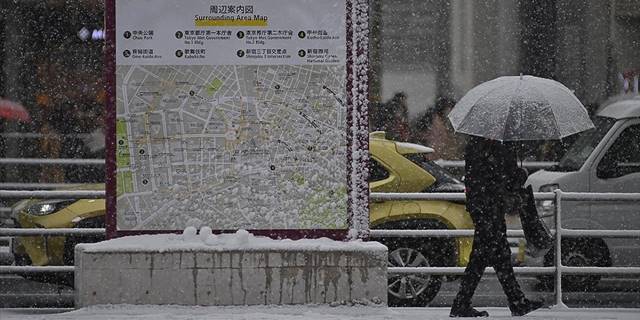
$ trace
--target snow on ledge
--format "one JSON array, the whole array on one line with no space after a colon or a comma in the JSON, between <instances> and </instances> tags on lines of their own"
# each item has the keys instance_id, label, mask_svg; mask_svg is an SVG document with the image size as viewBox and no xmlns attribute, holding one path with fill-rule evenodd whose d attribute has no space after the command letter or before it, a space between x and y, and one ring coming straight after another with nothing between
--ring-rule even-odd
<instances>
[{"instance_id":1,"label":"snow on ledge","mask_svg":"<svg viewBox=\"0 0 640 320\"><path fill-rule=\"evenodd\" d=\"M165 234L130 236L118 238L96 243L80 244L76 247L85 252L183 252L188 251L209 252L232 251L326 251L356 252L361 251L386 251L387 247L377 242L367 242L360 240L346 241L338 241L326 238L293 240L286 239L276 240L266 237L253 235L245 230L240 230L233 234L225 234L215 235L211 234L211 229L203 227L198 235L195 228L189 227L184 230L183 235L173 234Z\"/></svg>"}]
</instances>

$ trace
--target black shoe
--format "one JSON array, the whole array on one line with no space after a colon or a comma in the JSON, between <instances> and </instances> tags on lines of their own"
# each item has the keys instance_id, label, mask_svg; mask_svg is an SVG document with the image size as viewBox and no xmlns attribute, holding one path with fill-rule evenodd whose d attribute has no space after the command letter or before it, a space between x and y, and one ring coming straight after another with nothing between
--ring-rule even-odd
<instances>
[{"instance_id":1,"label":"black shoe","mask_svg":"<svg viewBox=\"0 0 640 320\"><path fill-rule=\"evenodd\" d=\"M543 306L544 300L529 300L525 298L525 299L512 304L510 304L511 316L522 316L531 312Z\"/></svg>"},{"instance_id":2,"label":"black shoe","mask_svg":"<svg viewBox=\"0 0 640 320\"><path fill-rule=\"evenodd\" d=\"M488 317L489 315L487 311L479 311L474 308L470 307L465 307L467 308L460 308L452 309L449 316L452 317Z\"/></svg>"}]
</instances>

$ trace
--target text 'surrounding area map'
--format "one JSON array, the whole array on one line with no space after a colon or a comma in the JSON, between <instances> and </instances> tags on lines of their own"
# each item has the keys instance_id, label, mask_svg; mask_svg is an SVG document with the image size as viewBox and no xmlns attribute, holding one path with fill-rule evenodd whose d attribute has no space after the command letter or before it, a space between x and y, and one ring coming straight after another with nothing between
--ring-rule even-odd
<instances>
[{"instance_id":1,"label":"text 'surrounding area map'","mask_svg":"<svg viewBox=\"0 0 640 320\"><path fill-rule=\"evenodd\" d=\"M245 1L191 0L117 0L116 5L116 105L117 224L118 230L177 230L189 225L207 225L215 229L347 229L346 108L344 104L346 73L346 53L345 0L249 0Z\"/></svg>"}]
</instances>

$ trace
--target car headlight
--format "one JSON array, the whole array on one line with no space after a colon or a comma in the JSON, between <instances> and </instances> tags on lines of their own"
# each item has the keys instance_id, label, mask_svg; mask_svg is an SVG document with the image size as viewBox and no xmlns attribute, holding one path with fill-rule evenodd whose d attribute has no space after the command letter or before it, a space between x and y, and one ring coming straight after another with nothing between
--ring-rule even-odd
<instances>
[{"instance_id":1,"label":"car headlight","mask_svg":"<svg viewBox=\"0 0 640 320\"><path fill-rule=\"evenodd\" d=\"M31 215L40 216L44 216L53 213L62 209L68 206L77 200L65 199L53 199L51 200L44 200L26 207L25 211Z\"/></svg>"},{"instance_id":2,"label":"car headlight","mask_svg":"<svg viewBox=\"0 0 640 320\"><path fill-rule=\"evenodd\" d=\"M538 212L541 217L553 217L555 214L555 206L553 200L543 200L541 201L536 201L537 208ZM559 184L548 184L540 187L539 190L541 192L553 192L557 189L559 189Z\"/></svg>"}]
</instances>

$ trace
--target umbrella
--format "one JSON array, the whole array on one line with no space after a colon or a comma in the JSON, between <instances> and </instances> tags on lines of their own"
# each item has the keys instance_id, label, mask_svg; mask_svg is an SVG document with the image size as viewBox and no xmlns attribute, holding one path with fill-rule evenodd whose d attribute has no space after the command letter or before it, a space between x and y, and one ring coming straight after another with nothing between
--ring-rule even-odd
<instances>
[{"instance_id":1,"label":"umbrella","mask_svg":"<svg viewBox=\"0 0 640 320\"><path fill-rule=\"evenodd\" d=\"M502 141L539 140L547 140L560 139L579 132L594 128L586 110L582 104L568 88L554 80L530 76L521 76L500 77L481 84L471 89L454 107L448 116L456 132Z\"/></svg>"},{"instance_id":2,"label":"umbrella","mask_svg":"<svg viewBox=\"0 0 640 320\"><path fill-rule=\"evenodd\" d=\"M12 120L16 120L24 122L31 122L31 118L28 112L21 104L5 99L0 99L0 118Z\"/></svg>"}]
</instances>

